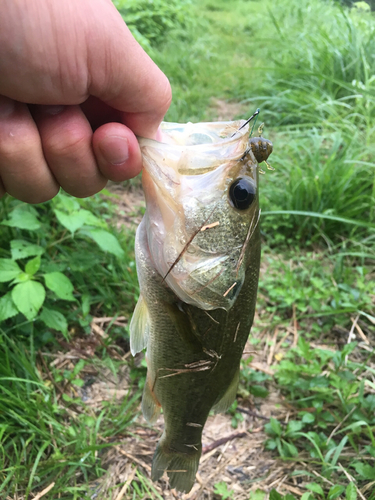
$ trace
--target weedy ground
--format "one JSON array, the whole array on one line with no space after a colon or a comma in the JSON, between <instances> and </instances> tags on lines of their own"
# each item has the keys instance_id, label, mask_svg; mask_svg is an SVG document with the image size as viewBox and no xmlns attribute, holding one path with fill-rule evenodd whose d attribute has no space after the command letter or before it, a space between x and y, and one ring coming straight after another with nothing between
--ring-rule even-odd
<instances>
[{"instance_id":1,"label":"weedy ground","mask_svg":"<svg viewBox=\"0 0 375 500\"><path fill-rule=\"evenodd\" d=\"M205 448L196 485L188 499L294 500L375 499L375 228L375 194L374 133L375 129L374 14L357 6L350 9L324 0L240 1L118 0L116 4L140 41L170 78L175 99L166 118L171 121L231 119L249 116L260 106L265 136L273 139L275 151L269 160L277 170L261 178L263 258L256 320L244 356L237 401L225 416L210 417L204 439ZM144 210L138 179L122 187L114 186L87 200L76 200L63 194L46 204L32 207L6 197L0 204L0 498L15 500L180 498L163 483L155 486L149 479L150 461L162 425L150 429L141 418L139 404L146 371L143 357L130 358L127 326L138 294L133 248L135 230Z\"/></svg>"}]
</instances>

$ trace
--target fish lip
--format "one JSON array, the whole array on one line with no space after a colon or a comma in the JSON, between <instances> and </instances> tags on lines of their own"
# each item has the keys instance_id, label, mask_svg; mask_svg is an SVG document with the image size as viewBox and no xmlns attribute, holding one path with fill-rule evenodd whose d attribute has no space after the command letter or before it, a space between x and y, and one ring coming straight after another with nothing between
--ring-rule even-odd
<instances>
[{"instance_id":1,"label":"fish lip","mask_svg":"<svg viewBox=\"0 0 375 500\"><path fill-rule=\"evenodd\" d=\"M246 120L233 121L211 122L202 122L191 124L194 125L203 125L208 128L211 126L213 130L221 128L223 129L231 124L238 122L239 130L234 135L230 135L215 142L207 142L200 144L181 144L166 142L148 138L137 136L140 147L149 146L158 146L162 145L166 150L172 151L190 150L192 149L198 152L207 151L207 147L211 147L213 149L221 148L232 143L237 142L246 135L248 136L249 124L241 129L240 128ZM182 126L178 123L168 122L162 122L160 126L161 130L166 129L164 130L173 129L173 127ZM240 159L241 155L238 156Z\"/></svg>"}]
</instances>

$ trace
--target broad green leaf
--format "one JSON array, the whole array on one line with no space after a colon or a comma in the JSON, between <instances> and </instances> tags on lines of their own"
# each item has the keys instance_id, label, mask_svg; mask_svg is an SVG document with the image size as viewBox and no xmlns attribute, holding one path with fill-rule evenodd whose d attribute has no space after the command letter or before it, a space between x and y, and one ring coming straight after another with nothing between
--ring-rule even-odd
<instances>
[{"instance_id":1,"label":"broad green leaf","mask_svg":"<svg viewBox=\"0 0 375 500\"><path fill-rule=\"evenodd\" d=\"M301 500L314 500L314 497L309 493L311 492L306 492L302 495Z\"/></svg>"},{"instance_id":2,"label":"broad green leaf","mask_svg":"<svg viewBox=\"0 0 375 500\"><path fill-rule=\"evenodd\" d=\"M33 275L39 270L41 262L41 258L42 257L38 256L28 261L25 267L25 272L30 275Z\"/></svg>"},{"instance_id":3,"label":"broad green leaf","mask_svg":"<svg viewBox=\"0 0 375 500\"><path fill-rule=\"evenodd\" d=\"M80 211L75 212L68 214L57 209L54 209L54 212L59 222L67 229L73 234L74 233L86 223L86 218L85 214Z\"/></svg>"},{"instance_id":4,"label":"broad green leaf","mask_svg":"<svg viewBox=\"0 0 375 500\"><path fill-rule=\"evenodd\" d=\"M327 498L327 500L333 500L340 496L342 494L345 489L345 487L341 485L335 485L333 486L332 486L328 493Z\"/></svg>"},{"instance_id":5,"label":"broad green leaf","mask_svg":"<svg viewBox=\"0 0 375 500\"><path fill-rule=\"evenodd\" d=\"M73 384L79 387L82 387L84 384L84 380L83 380L79 378L75 379L74 379L70 382Z\"/></svg>"},{"instance_id":6,"label":"broad green leaf","mask_svg":"<svg viewBox=\"0 0 375 500\"><path fill-rule=\"evenodd\" d=\"M373 467L367 464L360 462L358 462L354 464L353 465L357 472L361 477L361 479L371 480L375 480L375 467Z\"/></svg>"},{"instance_id":7,"label":"broad green leaf","mask_svg":"<svg viewBox=\"0 0 375 500\"><path fill-rule=\"evenodd\" d=\"M28 257L42 255L45 250L41 246L33 244L23 240L11 240L10 244L12 259L15 260L26 258Z\"/></svg>"},{"instance_id":8,"label":"broad green leaf","mask_svg":"<svg viewBox=\"0 0 375 500\"><path fill-rule=\"evenodd\" d=\"M75 366L73 372L72 372L74 376L78 375L80 371L84 368L86 364L84 360L82 359L81 358Z\"/></svg>"},{"instance_id":9,"label":"broad green leaf","mask_svg":"<svg viewBox=\"0 0 375 500\"><path fill-rule=\"evenodd\" d=\"M39 229L41 225L37 218L33 209L27 205L21 205L13 210L9 215L9 220L2 221L0 224L12 227L29 230L31 231Z\"/></svg>"},{"instance_id":10,"label":"broad green leaf","mask_svg":"<svg viewBox=\"0 0 375 500\"><path fill-rule=\"evenodd\" d=\"M313 423L315 420L315 418L313 414L307 412L303 414L302 421L304 423Z\"/></svg>"},{"instance_id":11,"label":"broad green leaf","mask_svg":"<svg viewBox=\"0 0 375 500\"><path fill-rule=\"evenodd\" d=\"M91 427L91 428L95 427L95 426L97 422L96 418L93 417L88 415L84 415L82 419L82 420L86 426Z\"/></svg>"},{"instance_id":12,"label":"broad green leaf","mask_svg":"<svg viewBox=\"0 0 375 500\"><path fill-rule=\"evenodd\" d=\"M275 439L268 439L265 444L265 448L268 450L275 450L277 447L277 441L276 443Z\"/></svg>"},{"instance_id":13,"label":"broad green leaf","mask_svg":"<svg viewBox=\"0 0 375 500\"><path fill-rule=\"evenodd\" d=\"M21 283L27 281L28 281L33 278L32 277L31 275L25 272L21 272L12 282L11 285L18 284L16 283Z\"/></svg>"},{"instance_id":14,"label":"broad green leaf","mask_svg":"<svg viewBox=\"0 0 375 500\"><path fill-rule=\"evenodd\" d=\"M292 420L288 422L287 429L287 433L292 434L299 431L303 429L304 425L303 422L294 420Z\"/></svg>"},{"instance_id":15,"label":"broad green leaf","mask_svg":"<svg viewBox=\"0 0 375 500\"><path fill-rule=\"evenodd\" d=\"M82 306L82 311L83 317L86 317L90 311L90 295L86 293L85 292L82 296L81 300Z\"/></svg>"},{"instance_id":16,"label":"broad green leaf","mask_svg":"<svg viewBox=\"0 0 375 500\"><path fill-rule=\"evenodd\" d=\"M228 487L226 483L222 481L223 482L216 483L214 489L214 493L220 496L222 500L226 500L232 497L233 493L233 491L232 490L228 490Z\"/></svg>"},{"instance_id":17,"label":"broad green leaf","mask_svg":"<svg viewBox=\"0 0 375 500\"><path fill-rule=\"evenodd\" d=\"M80 210L81 214L85 217L85 224L89 226L106 227L106 222L100 219L91 212L88 210L82 209Z\"/></svg>"},{"instance_id":18,"label":"broad green leaf","mask_svg":"<svg viewBox=\"0 0 375 500\"><path fill-rule=\"evenodd\" d=\"M65 335L67 332L67 326L68 328L67 322L64 316L58 311L48 309L44 307L40 315L40 318L48 327L61 332Z\"/></svg>"},{"instance_id":19,"label":"broad green leaf","mask_svg":"<svg viewBox=\"0 0 375 500\"><path fill-rule=\"evenodd\" d=\"M324 492L321 486L318 484L314 482L313 483L309 483L304 486L311 491L316 493L324 497Z\"/></svg>"},{"instance_id":20,"label":"broad green leaf","mask_svg":"<svg viewBox=\"0 0 375 500\"><path fill-rule=\"evenodd\" d=\"M0 322L5 320L14 316L19 312L17 308L16 308L11 295L10 291L2 297L0 299Z\"/></svg>"},{"instance_id":21,"label":"broad green leaf","mask_svg":"<svg viewBox=\"0 0 375 500\"><path fill-rule=\"evenodd\" d=\"M53 201L55 207L62 208L67 212L71 212L79 210L80 206L78 201L73 197L72 196L68 196L62 193L59 193L55 198Z\"/></svg>"},{"instance_id":22,"label":"broad green leaf","mask_svg":"<svg viewBox=\"0 0 375 500\"><path fill-rule=\"evenodd\" d=\"M284 442L283 445L285 451L287 456L295 457L298 456L298 450L295 445L291 444L293 443Z\"/></svg>"},{"instance_id":23,"label":"broad green leaf","mask_svg":"<svg viewBox=\"0 0 375 500\"><path fill-rule=\"evenodd\" d=\"M272 489L269 496L269 500L283 500L283 498L281 494L279 493L274 489Z\"/></svg>"},{"instance_id":24,"label":"broad green leaf","mask_svg":"<svg viewBox=\"0 0 375 500\"><path fill-rule=\"evenodd\" d=\"M100 229L87 229L83 231L82 230L81 234L85 234L94 240L103 251L108 252L118 257L124 257L124 252L119 243L116 237L110 233L104 230Z\"/></svg>"},{"instance_id":25,"label":"broad green leaf","mask_svg":"<svg viewBox=\"0 0 375 500\"><path fill-rule=\"evenodd\" d=\"M266 495L264 491L262 491L259 489L258 488L255 492L251 492L249 498L249 500L264 500Z\"/></svg>"},{"instance_id":26,"label":"broad green leaf","mask_svg":"<svg viewBox=\"0 0 375 500\"><path fill-rule=\"evenodd\" d=\"M346 500L357 500L357 490L355 484L352 482L350 482L347 487L346 490Z\"/></svg>"},{"instance_id":27,"label":"broad green leaf","mask_svg":"<svg viewBox=\"0 0 375 500\"><path fill-rule=\"evenodd\" d=\"M22 271L16 262L11 259L6 259L0 258L0 282L7 282L12 280L16 278Z\"/></svg>"},{"instance_id":28,"label":"broad green leaf","mask_svg":"<svg viewBox=\"0 0 375 500\"><path fill-rule=\"evenodd\" d=\"M279 436L281 435L281 425L278 420L274 419L276 418L271 417L270 421L270 425L274 433Z\"/></svg>"},{"instance_id":29,"label":"broad green leaf","mask_svg":"<svg viewBox=\"0 0 375 500\"><path fill-rule=\"evenodd\" d=\"M42 284L38 282L34 281L28 281L23 283L18 284L13 288L12 293L12 298L14 303L20 312L24 314L29 321L35 318L45 299L45 290Z\"/></svg>"},{"instance_id":30,"label":"broad green leaf","mask_svg":"<svg viewBox=\"0 0 375 500\"><path fill-rule=\"evenodd\" d=\"M268 396L269 392L265 387L258 385L253 385L249 387L249 392L256 397L260 397L264 398Z\"/></svg>"},{"instance_id":31,"label":"broad green leaf","mask_svg":"<svg viewBox=\"0 0 375 500\"><path fill-rule=\"evenodd\" d=\"M63 273L59 272L52 272L44 275L45 283L47 287L57 295L61 299L70 301L74 301L75 299L72 293L74 289L73 285L68 277L66 277Z\"/></svg>"}]
</instances>

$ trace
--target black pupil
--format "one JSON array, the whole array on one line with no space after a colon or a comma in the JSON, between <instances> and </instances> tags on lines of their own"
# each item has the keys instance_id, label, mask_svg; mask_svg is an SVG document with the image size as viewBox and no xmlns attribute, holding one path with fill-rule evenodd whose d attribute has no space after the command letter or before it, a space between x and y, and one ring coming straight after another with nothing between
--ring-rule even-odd
<instances>
[{"instance_id":1,"label":"black pupil","mask_svg":"<svg viewBox=\"0 0 375 500\"><path fill-rule=\"evenodd\" d=\"M233 204L237 209L242 210L249 208L255 198L255 188L253 184L249 180L241 178L233 182L230 187L229 192L230 198Z\"/></svg>"}]
</instances>

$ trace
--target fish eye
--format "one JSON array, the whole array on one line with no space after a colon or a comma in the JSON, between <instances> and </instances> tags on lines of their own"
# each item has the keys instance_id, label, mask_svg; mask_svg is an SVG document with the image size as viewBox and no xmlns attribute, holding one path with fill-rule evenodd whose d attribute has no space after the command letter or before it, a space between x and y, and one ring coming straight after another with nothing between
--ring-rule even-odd
<instances>
[{"instance_id":1,"label":"fish eye","mask_svg":"<svg viewBox=\"0 0 375 500\"><path fill-rule=\"evenodd\" d=\"M239 178L234 181L231 185L229 189L229 196L231 201L235 208L241 210L245 210L250 207L255 198L256 194L256 190L254 185L248 180L244 178Z\"/></svg>"}]
</instances>

